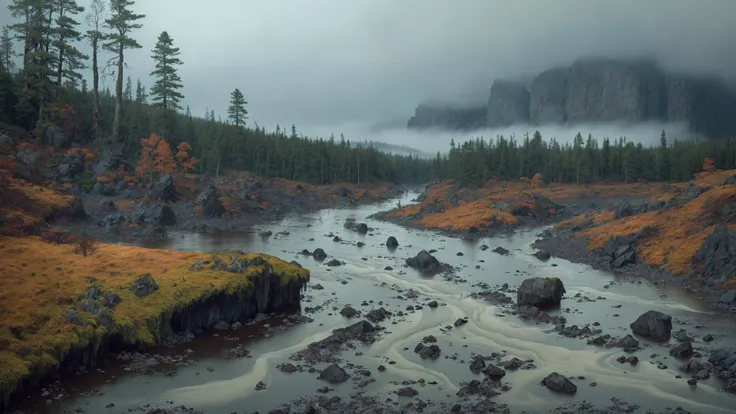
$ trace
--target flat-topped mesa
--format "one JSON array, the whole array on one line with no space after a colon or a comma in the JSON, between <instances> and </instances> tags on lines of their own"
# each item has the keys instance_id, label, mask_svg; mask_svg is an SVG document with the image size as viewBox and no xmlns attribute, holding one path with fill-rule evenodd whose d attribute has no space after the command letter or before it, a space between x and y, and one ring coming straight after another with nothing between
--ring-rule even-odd
<instances>
[{"instance_id":1,"label":"flat-topped mesa","mask_svg":"<svg viewBox=\"0 0 736 414\"><path fill-rule=\"evenodd\" d=\"M221 321L230 323L250 319L259 313L288 310L299 306L301 293L311 277L308 270L268 255L227 252L203 254L103 244L89 258L73 254L73 246L51 244L34 237L12 238L0 237L0 248L14 252L12 260L27 263L27 267L11 266L0 274L0 282L7 290L0 305L0 412L6 409L19 390L82 367L89 368L108 353L125 349L138 350L161 344L173 333L208 328ZM34 284L16 283L29 274L34 274ZM44 260L33 260L40 252Z\"/></svg>"}]
</instances>

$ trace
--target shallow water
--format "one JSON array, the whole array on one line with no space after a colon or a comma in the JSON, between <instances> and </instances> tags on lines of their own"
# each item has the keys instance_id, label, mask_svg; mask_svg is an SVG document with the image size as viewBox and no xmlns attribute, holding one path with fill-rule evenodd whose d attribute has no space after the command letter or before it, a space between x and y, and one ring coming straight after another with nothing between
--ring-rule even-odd
<instances>
[{"instance_id":1,"label":"shallow water","mask_svg":"<svg viewBox=\"0 0 736 414\"><path fill-rule=\"evenodd\" d=\"M702 302L674 287L658 287L634 278L603 272L557 259L542 262L531 256L531 245L540 229L522 231L509 237L473 240L448 237L435 232L404 228L366 218L397 203L393 201L380 205L325 210L239 233L206 234L177 234L163 242L147 243L147 247L202 251L235 249L272 254L287 260L296 260L311 270L311 286L320 283L325 290L307 289L302 306L326 305L323 311L307 315L315 321L292 326L265 339L259 326L282 324L283 315L226 333L206 332L193 341L159 353L193 350L194 363L178 368L175 376L137 374L123 371L116 362L66 382L62 388L68 392L98 389L96 396L72 397L47 404L33 392L25 411L55 413L81 408L88 413L120 413L143 407L183 405L215 413L268 411L301 396L313 396L322 383L315 372L282 373L275 367L312 342L328 336L333 329L355 322L340 316L339 309L348 304L364 312L382 306L395 314L381 324L388 328L376 343L343 352L342 359L370 370L376 381L361 390L369 395L381 395L380 402L400 386L390 382L425 379L425 386L413 385L420 393L416 398L453 401L461 382L483 378L468 371L471 355L505 351L509 358L534 359L537 369L512 371L503 378L512 388L494 399L510 406L513 411L547 412L564 403L587 400L603 407L614 396L656 411L679 406L694 412L707 413L735 412L736 396L718 391L722 385L713 379L698 382L697 388L686 385L687 375L676 379L681 362L669 356L667 344L650 344L636 354L641 361L635 366L616 362L623 350L588 346L585 339L573 339L546 332L553 326L525 322L469 295L481 289L472 285L481 281L494 286L507 283L514 289L527 276L548 276L563 279L567 292L560 311L571 326L599 322L604 333L621 337L630 331L628 325L640 314L651 308L673 315L673 332L683 328L694 338L693 347L707 357L711 349L736 343L736 324L709 312ZM427 277L403 266L403 260L423 249L437 249L436 258L458 267L456 275L468 282L463 284L440 276ZM538 384L550 372L586 379L574 381L579 389L575 396L558 396ZM425 335L436 335L443 356L434 361L421 359L412 351ZM333 269L298 253L304 248L311 250L321 246L329 255L346 263ZM236 360L223 359L221 350L243 343L252 357ZM363 236L343 228L344 221L351 218L368 224L373 230ZM347 398L356 391L351 381L333 387L329 394ZM406 306L424 304L435 299L444 306L408 312ZM390 234L399 239L400 247L391 253L383 244ZM467 316L468 324L444 332L439 329ZM420 293L417 300L397 298L410 288ZM491 250L502 245L512 253L502 257ZM591 302L577 302L575 294L591 298L605 297ZM700 339L708 332L716 338L708 345ZM264 391L253 390L260 380L268 386ZM261 238L260 231L271 230L275 236ZM329 232L341 237L344 242L333 242ZM401 202L407 204L417 194L408 194ZM660 361L669 366L665 371L656 367ZM383 363L388 370L378 373L376 368ZM480 248L483 242L492 248L484 252ZM376 302L361 308L363 300ZM412 399L390 396L406 403ZM395 315L400 309L406 313L403 317Z\"/></svg>"}]
</instances>

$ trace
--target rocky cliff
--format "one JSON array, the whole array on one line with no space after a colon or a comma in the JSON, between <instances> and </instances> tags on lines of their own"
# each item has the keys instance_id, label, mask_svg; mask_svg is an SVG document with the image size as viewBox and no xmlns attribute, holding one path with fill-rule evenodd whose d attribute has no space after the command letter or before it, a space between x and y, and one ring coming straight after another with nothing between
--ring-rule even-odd
<instances>
[{"instance_id":1,"label":"rocky cliff","mask_svg":"<svg viewBox=\"0 0 736 414\"><path fill-rule=\"evenodd\" d=\"M717 80L667 73L651 61L627 61L607 59L587 59L577 61L568 67L549 69L535 77L528 88L522 83L496 79L492 85L484 119L479 119L480 109L474 109L471 114L439 105L420 105L408 125L409 128L423 128L470 129L486 127L501 127L517 124L530 124L534 125L656 121L669 122L687 122L693 130L713 138L722 138L736 134L736 93Z\"/></svg>"},{"instance_id":2,"label":"rocky cliff","mask_svg":"<svg viewBox=\"0 0 736 414\"><path fill-rule=\"evenodd\" d=\"M460 108L442 104L422 103L415 110L415 115L408 122L408 128L413 129L420 129L437 128L453 130L466 130L482 128L486 126L486 107L482 106L467 108Z\"/></svg>"}]
</instances>

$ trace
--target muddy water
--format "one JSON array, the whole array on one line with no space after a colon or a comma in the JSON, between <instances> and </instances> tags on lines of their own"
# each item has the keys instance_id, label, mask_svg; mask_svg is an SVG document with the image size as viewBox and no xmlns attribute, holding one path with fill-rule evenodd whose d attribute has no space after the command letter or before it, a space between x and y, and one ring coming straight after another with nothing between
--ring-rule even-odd
<instances>
[{"instance_id":1,"label":"muddy water","mask_svg":"<svg viewBox=\"0 0 736 414\"><path fill-rule=\"evenodd\" d=\"M648 346L637 354L641 362L635 366L616 362L623 351L589 346L584 339L573 339L546 332L552 326L525 322L469 295L480 290L476 282L517 287L526 276L560 277L568 290L560 312L568 319L568 326L599 322L604 333L620 337L629 332L628 325L640 314L651 308L673 315L674 331L684 328L693 339L694 349L707 357L713 348L736 343L736 324L713 315L698 300L675 288L659 287L621 275L606 273L557 259L542 263L532 256L530 245L539 231L522 231L510 237L471 241L447 237L434 232L408 229L366 218L394 203L326 211L291 218L247 232L215 235L181 234L149 247L202 251L234 249L267 253L298 261L311 270L311 286L322 284L324 290L307 289L302 307L324 306L322 311L306 314L315 320L264 336L261 326L284 324L285 314L229 332L205 332L192 342L158 353L191 351L192 364L178 368L175 375L126 373L116 362L65 383L63 389L72 395L95 389L93 396L79 396L32 405L26 411L56 413L81 409L87 413L120 413L144 407L183 405L213 413L266 412L298 397L315 395L317 388L327 385L305 370L287 375L275 368L296 352L352 322L338 313L345 304L364 312L382 306L395 314L381 324L387 329L376 343L342 353L343 364L352 363L369 370L375 380L360 391L405 404L413 399L391 395L402 381L426 381L413 386L423 401L453 401L461 383L483 376L470 373L468 366L472 355L505 352L508 358L533 359L538 368L508 372L504 379L512 388L494 399L510 406L512 412L550 412L554 407L585 400L604 408L613 396L658 412L675 406L699 413L735 412L736 396L719 391L721 384L714 379L700 381L695 388L686 384L687 375L676 379L681 362L668 355L668 344L642 343ZM459 268L454 278L426 277L403 266L404 259L423 249L437 249L437 258ZM575 378L578 391L575 396L560 396L539 385L540 380L553 371ZM427 334L436 336L443 355L437 360L422 360L412 350ZM344 266L330 268L298 253L303 249L323 248L329 256L345 262ZM221 357L221 350L242 343L251 353L249 358L231 360ZM363 236L344 229L343 224L349 217L368 224L374 230ZM327 395L348 398L357 391L350 380ZM390 234L399 239L400 247L391 253L382 244ZM430 300L441 302L440 308L406 311L407 306L425 305ZM469 323L455 329L440 330L463 316ZM512 253L503 257L490 250L502 245ZM708 345L700 339L708 332L716 339ZM265 240L257 234L270 229L275 235ZM408 288L420 294L417 299L406 299ZM266 390L253 390L259 381L267 385ZM341 237L343 242L333 242L329 232ZM576 293L593 301L576 301ZM484 252L480 248L483 242L492 248ZM669 368L663 370L656 366L661 362ZM384 373L377 370L379 364L387 368ZM416 193L401 201L406 204ZM431 404L424 412L433 412Z\"/></svg>"}]
</instances>

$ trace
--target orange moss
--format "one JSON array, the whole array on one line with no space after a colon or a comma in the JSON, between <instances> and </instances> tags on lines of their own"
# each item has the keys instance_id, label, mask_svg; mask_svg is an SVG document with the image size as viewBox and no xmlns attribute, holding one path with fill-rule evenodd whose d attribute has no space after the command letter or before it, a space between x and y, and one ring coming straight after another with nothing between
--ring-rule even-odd
<instances>
[{"instance_id":1,"label":"orange moss","mask_svg":"<svg viewBox=\"0 0 736 414\"><path fill-rule=\"evenodd\" d=\"M675 275L683 274L692 268L690 263L692 258L713 228L716 223L723 220L721 213L724 206L736 203L736 185L721 185L702 194L695 199L678 208L639 214L618 220L613 220L613 211L599 212L591 217L599 226L585 229L575 236L588 238L588 250L600 249L611 236L633 234L648 226L657 229L657 235L640 239L636 245L637 260L654 267L661 267ZM701 178L697 184L702 185L716 182L720 184L728 177L734 174L734 171L713 172L707 177ZM569 225L581 219L575 218L559 224L560 226ZM736 229L736 224L730 224L729 227Z\"/></svg>"},{"instance_id":2,"label":"orange moss","mask_svg":"<svg viewBox=\"0 0 736 414\"><path fill-rule=\"evenodd\" d=\"M152 345L160 336L161 318L184 306L222 292L235 292L252 287L251 278L262 271L262 267L251 267L245 275L213 270L190 271L189 267L199 260L210 260L212 255L107 244L99 244L99 251L92 256L84 257L74 254L72 246L49 244L36 237L10 238L0 236L0 320L0 392L10 393L21 379L42 374L56 368L71 350L93 345L98 347L104 336L112 332L119 333L128 344ZM92 285L99 286L103 291L117 293L123 301L113 310L114 326L109 330L97 322L94 316L79 309L75 311L84 319L84 326L73 325L65 317L68 310ZM274 273L280 276L283 284L297 278L308 281L309 272L271 256L259 255L271 264ZM129 288L132 281L144 273L151 274L159 286L158 290L143 298L136 297ZM230 257L239 253L223 252L216 255L228 262ZM254 258L257 254L244 254L243 258Z\"/></svg>"}]
</instances>

